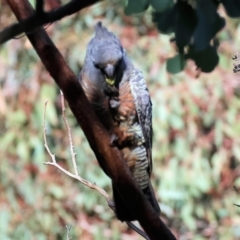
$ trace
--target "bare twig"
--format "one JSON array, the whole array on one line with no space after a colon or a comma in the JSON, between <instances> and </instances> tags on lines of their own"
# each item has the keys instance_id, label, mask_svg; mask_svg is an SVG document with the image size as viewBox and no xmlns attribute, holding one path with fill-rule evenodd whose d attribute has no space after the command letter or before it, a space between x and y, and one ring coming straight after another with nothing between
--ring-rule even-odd
<instances>
[{"instance_id":1,"label":"bare twig","mask_svg":"<svg viewBox=\"0 0 240 240\"><path fill-rule=\"evenodd\" d=\"M70 225L66 225L67 231L67 240L69 240L73 237L68 236L70 235L70 231L72 226Z\"/></svg>"},{"instance_id":2,"label":"bare twig","mask_svg":"<svg viewBox=\"0 0 240 240\"><path fill-rule=\"evenodd\" d=\"M46 133L45 120L46 108L48 101L46 101L45 104L44 108L43 123L44 139L44 146L51 157L52 158L52 162L55 163L56 163L55 155L51 153L51 152L48 146L46 138Z\"/></svg>"},{"instance_id":3,"label":"bare twig","mask_svg":"<svg viewBox=\"0 0 240 240\"><path fill-rule=\"evenodd\" d=\"M113 205L112 201L109 196L103 189L99 187L95 184L90 182L89 181L82 178L81 178L75 168L75 172L77 172L74 174L63 168L56 162L55 154L52 154L48 146L48 145L46 137L46 130L45 123L46 109L48 101L45 102L44 110L43 121L44 139L44 146L51 157L52 161L44 162L44 164L49 165L55 166L56 167L67 175L79 181L88 187L97 191L105 198L109 205ZM75 162L75 153L73 152L72 158ZM69 133L68 137L70 134L69 140L71 139L71 135L69 131L68 133ZM66 122L66 119L65 120ZM68 127L68 124L67 125ZM72 152L71 153L72 155Z\"/></svg>"},{"instance_id":4,"label":"bare twig","mask_svg":"<svg viewBox=\"0 0 240 240\"><path fill-rule=\"evenodd\" d=\"M126 223L128 226L129 227L132 229L144 238L144 239L149 240L150 240L150 239L145 232L144 232L131 222L127 221L126 222Z\"/></svg>"},{"instance_id":5,"label":"bare twig","mask_svg":"<svg viewBox=\"0 0 240 240\"><path fill-rule=\"evenodd\" d=\"M62 117L68 132L69 143L70 147L70 151L71 153L73 166L75 171L75 175L79 176L77 167L76 162L76 153L74 151L74 147L71 134L71 128L69 126L68 122L67 122L65 114L66 110L64 102L64 97L62 91L60 91L61 97L62 114Z\"/></svg>"},{"instance_id":6,"label":"bare twig","mask_svg":"<svg viewBox=\"0 0 240 240\"><path fill-rule=\"evenodd\" d=\"M76 154L74 151L74 147L72 139L71 130L67 121L65 113L66 113L66 110L64 102L64 96L62 92L63 91L60 91L61 95L61 97L62 117L68 132L68 136L71 154L72 158L72 162L74 167L75 174L73 174L60 166L56 161L55 154L52 154L48 146L46 136L45 118L46 116L46 109L48 101L46 101L44 106L43 123L44 143L44 145L47 151L51 157L52 158L52 162L46 162L43 164L55 166L56 167L67 175L79 181L85 185L86 186L97 191L105 198L107 202L109 207L115 212L114 202L112 200L106 192L106 191L99 187L94 183L92 183L87 180L86 180L79 176L79 175L76 164ZM150 240L146 233L144 232L132 223L130 222L126 222L127 225L147 240ZM68 230L70 231L71 226Z\"/></svg>"}]
</instances>

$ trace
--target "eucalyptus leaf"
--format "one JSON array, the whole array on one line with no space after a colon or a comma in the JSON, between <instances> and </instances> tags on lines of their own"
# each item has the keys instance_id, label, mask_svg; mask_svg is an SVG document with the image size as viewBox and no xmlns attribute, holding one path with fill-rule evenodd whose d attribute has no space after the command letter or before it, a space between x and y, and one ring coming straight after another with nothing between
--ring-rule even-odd
<instances>
[{"instance_id":1,"label":"eucalyptus leaf","mask_svg":"<svg viewBox=\"0 0 240 240\"><path fill-rule=\"evenodd\" d=\"M173 73L171 74L175 74L181 72L184 68L186 64L186 60L185 60L183 55L179 54L177 54L177 55L173 57L168 59L167 61L167 65L166 67L168 72Z\"/></svg>"},{"instance_id":2,"label":"eucalyptus leaf","mask_svg":"<svg viewBox=\"0 0 240 240\"><path fill-rule=\"evenodd\" d=\"M158 12L162 12L166 10L172 6L173 6L174 2L173 0L160 0L162 1L156 0L150 0L150 3L154 9L155 10Z\"/></svg>"},{"instance_id":3,"label":"eucalyptus leaf","mask_svg":"<svg viewBox=\"0 0 240 240\"><path fill-rule=\"evenodd\" d=\"M145 11L149 6L149 0L137 0L139 1L132 0L128 0L127 6L125 7L124 11L126 15L129 15L141 13Z\"/></svg>"}]
</instances>

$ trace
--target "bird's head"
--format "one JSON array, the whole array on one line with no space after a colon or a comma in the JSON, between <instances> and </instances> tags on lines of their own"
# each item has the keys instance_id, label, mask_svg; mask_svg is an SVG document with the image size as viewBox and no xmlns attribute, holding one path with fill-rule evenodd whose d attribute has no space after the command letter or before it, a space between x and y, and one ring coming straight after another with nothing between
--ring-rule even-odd
<instances>
[{"instance_id":1,"label":"bird's head","mask_svg":"<svg viewBox=\"0 0 240 240\"><path fill-rule=\"evenodd\" d=\"M114 85L116 81L117 73L118 70L121 63L122 58L117 58L113 60L111 59L107 60L109 61L104 62L101 60L100 62L96 61L93 61L94 66L101 71L105 78L106 82L110 85Z\"/></svg>"},{"instance_id":2,"label":"bird's head","mask_svg":"<svg viewBox=\"0 0 240 240\"><path fill-rule=\"evenodd\" d=\"M103 27L101 23L98 23L95 28L95 36L93 39L92 43L91 59L94 66L102 72L105 77L106 81L109 85L114 85L116 81L117 73L118 70L121 65L123 57L124 51L121 44L119 40L113 33L108 31L105 27Z\"/></svg>"}]
</instances>

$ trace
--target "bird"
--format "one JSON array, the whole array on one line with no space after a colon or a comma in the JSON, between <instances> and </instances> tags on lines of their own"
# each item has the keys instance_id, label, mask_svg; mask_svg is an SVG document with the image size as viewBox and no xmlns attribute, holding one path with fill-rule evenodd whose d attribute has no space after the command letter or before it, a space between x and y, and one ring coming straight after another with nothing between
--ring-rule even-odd
<instances>
[{"instance_id":1,"label":"bird","mask_svg":"<svg viewBox=\"0 0 240 240\"><path fill-rule=\"evenodd\" d=\"M150 178L152 170L152 105L149 92L145 80L141 71L134 66L123 47L119 39L111 32L99 22L95 26L95 35L88 44L83 67L78 78L81 85L99 120L112 136L110 145L117 146L122 153L123 157L135 179L147 199L158 214L160 214L160 208L155 196L151 183ZM133 221L137 219L128 208L113 185L113 196L117 218L122 221Z\"/></svg>"}]
</instances>

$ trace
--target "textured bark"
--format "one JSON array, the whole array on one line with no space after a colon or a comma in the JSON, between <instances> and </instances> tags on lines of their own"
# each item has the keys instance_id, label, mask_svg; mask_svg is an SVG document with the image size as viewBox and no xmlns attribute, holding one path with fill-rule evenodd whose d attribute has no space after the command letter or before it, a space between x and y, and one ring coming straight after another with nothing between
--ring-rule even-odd
<instances>
[{"instance_id":1,"label":"textured bark","mask_svg":"<svg viewBox=\"0 0 240 240\"><path fill-rule=\"evenodd\" d=\"M63 92L66 99L73 113L86 136L92 149L105 173L111 178L113 183L117 190L124 200L126 204L138 220L145 231L151 239L156 240L162 239L167 240L172 240L176 238L173 235L156 213L145 197L133 178L120 152L117 148L110 147L110 137L108 133L98 120L91 107L75 75L68 66L60 53L46 33L41 27L34 32L27 34L27 36L38 54L43 63L59 87ZM20 21L35 13L27 0L7 0L9 5L19 21Z\"/></svg>"}]
</instances>

